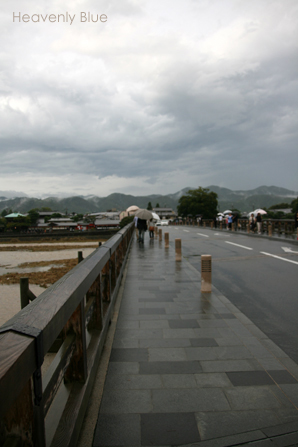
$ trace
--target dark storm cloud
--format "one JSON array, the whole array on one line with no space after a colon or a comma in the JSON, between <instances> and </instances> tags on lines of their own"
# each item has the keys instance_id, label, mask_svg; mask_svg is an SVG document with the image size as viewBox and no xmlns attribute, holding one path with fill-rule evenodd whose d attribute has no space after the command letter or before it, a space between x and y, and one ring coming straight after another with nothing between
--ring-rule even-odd
<instances>
[{"instance_id":1,"label":"dark storm cloud","mask_svg":"<svg viewBox=\"0 0 298 447\"><path fill-rule=\"evenodd\" d=\"M105 1L100 6L100 12L108 13L109 21L104 27L58 25L38 27L40 34L36 33L36 26L11 24L10 9L23 7L23 3L14 0L11 7L5 5L2 10L6 39L3 43L1 60L0 95L1 162L3 174L2 188L18 171L20 184L26 193L31 188L26 179L34 177L39 190L44 193L54 180L57 191L80 189L101 195L122 189L127 192L137 184L144 194L147 187L173 192L186 186L218 184L237 189L246 189L266 183L297 189L294 171L297 164L297 72L294 18L295 2L290 0L278 1L269 10L270 2L260 3L254 0L248 5L240 6L236 0L229 0L223 8L221 1L196 3L187 0L182 11L170 2ZM70 1L40 3L35 11L65 9L77 9ZM98 8L98 2L84 0L79 6L84 9ZM36 7L33 1L25 5L32 11Z\"/></svg>"}]
</instances>

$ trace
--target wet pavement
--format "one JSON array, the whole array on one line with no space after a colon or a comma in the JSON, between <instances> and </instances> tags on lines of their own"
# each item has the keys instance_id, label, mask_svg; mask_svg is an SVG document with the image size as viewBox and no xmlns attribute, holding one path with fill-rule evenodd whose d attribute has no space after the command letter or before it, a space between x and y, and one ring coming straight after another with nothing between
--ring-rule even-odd
<instances>
[{"instance_id":1,"label":"wet pavement","mask_svg":"<svg viewBox=\"0 0 298 447\"><path fill-rule=\"evenodd\" d=\"M185 259L176 263L173 247L166 249L158 239L149 240L146 234L145 244L140 246L135 240L132 245L125 284L101 403L92 447L142 447L197 446L208 447L245 445L262 446L298 446L298 365L292 360L228 300L220 291L213 287L211 293L202 294L200 273Z\"/></svg>"}]
</instances>

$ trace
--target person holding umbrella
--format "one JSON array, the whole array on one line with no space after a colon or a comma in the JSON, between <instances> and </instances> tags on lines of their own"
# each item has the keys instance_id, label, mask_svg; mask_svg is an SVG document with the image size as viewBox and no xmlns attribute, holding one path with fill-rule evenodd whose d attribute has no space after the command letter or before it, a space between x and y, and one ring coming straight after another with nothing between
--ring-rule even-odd
<instances>
[{"instance_id":1,"label":"person holding umbrella","mask_svg":"<svg viewBox=\"0 0 298 447\"><path fill-rule=\"evenodd\" d=\"M146 230L147 232L147 220L149 220L153 218L153 217L152 213L148 210L144 209L139 209L135 214L136 217L138 217L137 226L137 227L139 231L139 241L140 243L144 243L144 234Z\"/></svg>"},{"instance_id":2,"label":"person holding umbrella","mask_svg":"<svg viewBox=\"0 0 298 447\"><path fill-rule=\"evenodd\" d=\"M262 217L260 212L257 213L256 221L258 234L261 234L262 222Z\"/></svg>"}]
</instances>

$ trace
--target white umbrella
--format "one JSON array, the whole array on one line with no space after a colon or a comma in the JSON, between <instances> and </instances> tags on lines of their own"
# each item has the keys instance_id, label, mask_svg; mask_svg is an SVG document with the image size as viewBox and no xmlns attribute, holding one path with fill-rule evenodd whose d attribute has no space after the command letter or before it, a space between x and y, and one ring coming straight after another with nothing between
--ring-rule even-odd
<instances>
[{"instance_id":1,"label":"white umbrella","mask_svg":"<svg viewBox=\"0 0 298 447\"><path fill-rule=\"evenodd\" d=\"M225 214L223 215L228 214L233 212L230 210L226 210L222 213Z\"/></svg>"},{"instance_id":2,"label":"white umbrella","mask_svg":"<svg viewBox=\"0 0 298 447\"><path fill-rule=\"evenodd\" d=\"M160 220L160 217L158 216L159 215L153 212L152 213L153 219L158 220Z\"/></svg>"},{"instance_id":3,"label":"white umbrella","mask_svg":"<svg viewBox=\"0 0 298 447\"><path fill-rule=\"evenodd\" d=\"M253 212L256 214L260 213L262 215L267 214L267 212L265 210L261 209L257 209Z\"/></svg>"},{"instance_id":4,"label":"white umbrella","mask_svg":"<svg viewBox=\"0 0 298 447\"><path fill-rule=\"evenodd\" d=\"M134 214L139 218L145 220L149 220L153 218L153 216L152 212L146 209L140 209Z\"/></svg>"},{"instance_id":5,"label":"white umbrella","mask_svg":"<svg viewBox=\"0 0 298 447\"><path fill-rule=\"evenodd\" d=\"M218 216L224 216L224 214L222 213L217 213Z\"/></svg>"}]
</instances>

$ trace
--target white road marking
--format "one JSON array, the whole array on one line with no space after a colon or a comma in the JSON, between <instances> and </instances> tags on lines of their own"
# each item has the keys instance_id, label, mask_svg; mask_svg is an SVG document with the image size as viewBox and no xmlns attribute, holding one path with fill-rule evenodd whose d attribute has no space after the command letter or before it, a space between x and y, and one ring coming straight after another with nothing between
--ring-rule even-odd
<instances>
[{"instance_id":1,"label":"white road marking","mask_svg":"<svg viewBox=\"0 0 298 447\"><path fill-rule=\"evenodd\" d=\"M236 246L249 250L253 250L252 248L241 245L227 241L225 241L226 243Z\"/></svg>"},{"instance_id":2,"label":"white road marking","mask_svg":"<svg viewBox=\"0 0 298 447\"><path fill-rule=\"evenodd\" d=\"M196 234L204 237L208 237L207 238L210 236L204 234L198 233Z\"/></svg>"},{"instance_id":3,"label":"white road marking","mask_svg":"<svg viewBox=\"0 0 298 447\"><path fill-rule=\"evenodd\" d=\"M295 264L297 264L298 266L298 262L287 259L279 256L264 252L259 252L262 254L276 258L281 260Z\"/></svg>"},{"instance_id":4,"label":"white road marking","mask_svg":"<svg viewBox=\"0 0 298 447\"><path fill-rule=\"evenodd\" d=\"M297 251L293 251L291 248L287 247L280 247L286 252L293 253L297 254L298 252Z\"/></svg>"}]
</instances>

